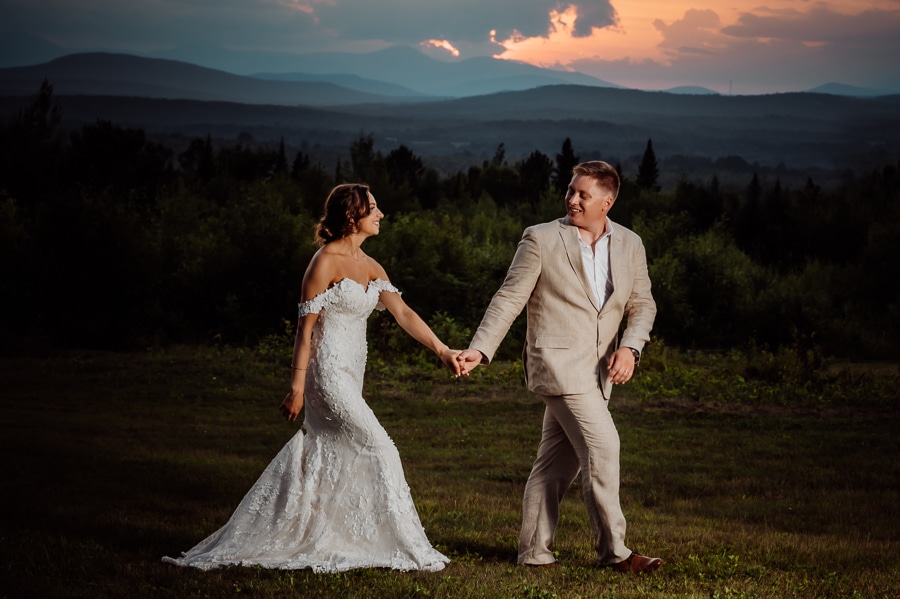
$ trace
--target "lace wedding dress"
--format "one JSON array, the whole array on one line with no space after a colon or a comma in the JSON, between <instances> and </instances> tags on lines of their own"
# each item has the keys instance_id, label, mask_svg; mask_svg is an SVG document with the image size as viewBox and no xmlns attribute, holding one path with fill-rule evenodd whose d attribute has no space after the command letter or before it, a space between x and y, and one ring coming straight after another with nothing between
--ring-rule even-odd
<instances>
[{"instance_id":1,"label":"lace wedding dress","mask_svg":"<svg viewBox=\"0 0 900 599\"><path fill-rule=\"evenodd\" d=\"M441 570L448 561L427 539L411 497L397 449L361 395L366 357L366 321L373 309L384 309L378 300L381 292L398 290L382 279L371 281L367 287L346 278L313 299L300 304L300 315L319 313L313 332L311 356L306 378L304 431L298 431L262 473L226 525L179 558L162 558L166 562L205 569L235 564L287 569L310 568L318 572L336 572L359 568L383 567L401 570Z\"/></svg>"}]
</instances>

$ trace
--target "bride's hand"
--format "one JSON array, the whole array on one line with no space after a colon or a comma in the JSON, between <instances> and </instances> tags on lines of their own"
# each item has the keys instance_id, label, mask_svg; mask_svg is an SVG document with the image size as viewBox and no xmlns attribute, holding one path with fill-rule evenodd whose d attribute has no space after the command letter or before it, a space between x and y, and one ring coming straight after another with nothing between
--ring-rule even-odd
<instances>
[{"instance_id":1,"label":"bride's hand","mask_svg":"<svg viewBox=\"0 0 900 599\"><path fill-rule=\"evenodd\" d=\"M441 352L440 357L445 366L457 377L462 376L466 376L467 374L462 368L460 363L457 359L457 357L461 352L461 350L456 350L448 348Z\"/></svg>"},{"instance_id":2,"label":"bride's hand","mask_svg":"<svg viewBox=\"0 0 900 599\"><path fill-rule=\"evenodd\" d=\"M476 367L481 364L484 359L484 355L477 349L468 349L459 353L457 358L462 372L462 376L469 376L469 373Z\"/></svg>"},{"instance_id":3,"label":"bride's hand","mask_svg":"<svg viewBox=\"0 0 900 599\"><path fill-rule=\"evenodd\" d=\"M304 404L304 398L302 392L290 391L285 397L279 408L284 418L289 422L294 422L302 409Z\"/></svg>"}]
</instances>

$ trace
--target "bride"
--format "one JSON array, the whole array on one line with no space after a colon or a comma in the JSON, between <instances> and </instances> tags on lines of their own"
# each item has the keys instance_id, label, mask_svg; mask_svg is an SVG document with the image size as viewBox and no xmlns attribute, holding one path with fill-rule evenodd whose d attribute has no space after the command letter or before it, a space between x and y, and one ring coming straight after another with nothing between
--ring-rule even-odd
<instances>
[{"instance_id":1,"label":"bride","mask_svg":"<svg viewBox=\"0 0 900 599\"><path fill-rule=\"evenodd\" d=\"M380 265L361 250L361 243L378 232L383 214L366 184L343 184L332 189L315 233L321 247L311 260L303 279L299 317L293 353L291 387L279 409L287 420L293 422L305 405L305 424L271 462L241 502L227 524L179 558L163 557L166 562L205 569L226 565L257 565L269 568L296 569L309 568L320 573L379 567L401 570L441 570L449 559L433 548L425 534L406 483L397 449L361 395L366 357L366 319L373 310L387 308L406 332L436 353L455 374L460 375L456 351L443 344L420 317L406 305Z\"/></svg>"}]
</instances>

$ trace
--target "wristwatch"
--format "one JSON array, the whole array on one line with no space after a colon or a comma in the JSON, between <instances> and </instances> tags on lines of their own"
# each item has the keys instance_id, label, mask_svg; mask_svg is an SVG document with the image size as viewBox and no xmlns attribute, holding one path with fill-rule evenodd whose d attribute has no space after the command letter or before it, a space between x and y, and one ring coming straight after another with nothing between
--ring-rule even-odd
<instances>
[{"instance_id":1,"label":"wristwatch","mask_svg":"<svg viewBox=\"0 0 900 599\"><path fill-rule=\"evenodd\" d=\"M634 357L635 362L634 362L636 367L638 365L640 361L641 353L637 350L633 348L628 348L632 353Z\"/></svg>"}]
</instances>

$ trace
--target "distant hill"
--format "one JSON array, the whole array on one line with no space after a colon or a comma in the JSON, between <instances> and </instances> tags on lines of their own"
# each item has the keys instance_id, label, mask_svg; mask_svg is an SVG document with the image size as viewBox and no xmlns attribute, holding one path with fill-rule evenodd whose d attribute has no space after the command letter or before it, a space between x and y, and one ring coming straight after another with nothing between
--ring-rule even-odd
<instances>
[{"instance_id":1,"label":"distant hill","mask_svg":"<svg viewBox=\"0 0 900 599\"><path fill-rule=\"evenodd\" d=\"M347 74L319 74L297 73L275 73L267 72L253 74L252 77L265 80L284 81L321 82L331 83L340 87L387 97L408 98L432 98L427 95L396 84L388 83Z\"/></svg>"},{"instance_id":2,"label":"distant hill","mask_svg":"<svg viewBox=\"0 0 900 599\"><path fill-rule=\"evenodd\" d=\"M240 75L251 75L255 73L282 73L303 72L305 63L300 55L273 51L252 51L232 50L224 47L203 42L194 42L189 44L183 44L167 50L150 53L148 57L180 61Z\"/></svg>"},{"instance_id":3,"label":"distant hill","mask_svg":"<svg viewBox=\"0 0 900 599\"><path fill-rule=\"evenodd\" d=\"M571 119L654 124L665 128L676 127L677 123L666 124L664 119L697 117L706 128L720 127L732 119L766 119L774 122L789 119L793 122L785 125L790 129L805 121L819 121L832 130L850 118L882 118L900 121L896 116L900 103L900 96L894 102L892 97L868 99L805 93L730 96L717 94L691 95L623 89L614 89L569 85L555 85L528 90L454 99L440 102L418 103L403 107L403 114L408 118L436 118L452 116L479 121L512 119L523 120L567 120ZM349 106L347 110L372 116L383 116L394 112L393 107L376 104L363 106Z\"/></svg>"},{"instance_id":4,"label":"distant hill","mask_svg":"<svg viewBox=\"0 0 900 599\"><path fill-rule=\"evenodd\" d=\"M26 95L35 93L45 77L53 85L56 93L62 95L98 95L221 101L255 104L270 104L326 106L372 102L391 102L392 98L342 87L326 82L270 81L227 73L176 61L145 58L125 54L88 53L65 56L41 65L0 69L0 95Z\"/></svg>"},{"instance_id":5,"label":"distant hill","mask_svg":"<svg viewBox=\"0 0 900 599\"><path fill-rule=\"evenodd\" d=\"M665 90L667 93L693 95L718 95L718 93L708 88L697 86L678 86Z\"/></svg>"},{"instance_id":6,"label":"distant hill","mask_svg":"<svg viewBox=\"0 0 900 599\"><path fill-rule=\"evenodd\" d=\"M900 91L894 90L867 88L837 83L828 83L809 90L810 93L817 93L864 98L869 97L876 97L900 94Z\"/></svg>"}]
</instances>

